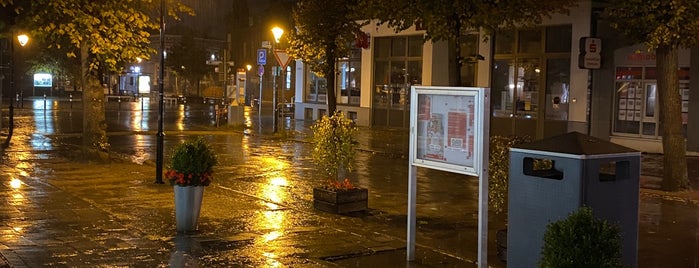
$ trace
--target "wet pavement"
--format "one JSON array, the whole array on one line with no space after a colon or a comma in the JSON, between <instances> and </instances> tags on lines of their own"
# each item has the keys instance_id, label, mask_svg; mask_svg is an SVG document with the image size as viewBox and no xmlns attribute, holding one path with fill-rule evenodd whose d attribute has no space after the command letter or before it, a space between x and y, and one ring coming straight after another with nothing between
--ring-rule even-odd
<instances>
[{"instance_id":1,"label":"wet pavement","mask_svg":"<svg viewBox=\"0 0 699 268\"><path fill-rule=\"evenodd\" d=\"M0 169L0 198L6 203L0 210L0 253L10 267L32 267L47 266L70 267L119 266L132 267L473 267L477 256L477 178L418 168L418 206L417 257L414 262L405 262L408 161L408 132L391 129L360 128L358 166L354 174L357 184L369 189L369 211L347 215L329 214L312 209L312 188L325 182L314 170L307 141L309 122L283 119L278 133L271 133L271 108L263 105L262 112L247 108L243 127L217 126L214 106L201 103L165 105L165 157L173 145L191 136L204 136L216 149L220 159L213 184L206 188L198 233L178 235L175 230L173 193L169 185L155 184L155 134L157 130L157 105L147 102L107 102L107 122L113 158L109 164L86 161L80 157L80 137L82 118L78 102L71 105L66 99L26 100L17 111L15 132L10 147L3 151ZM639 241L639 267L699 267L699 194L695 191L668 193L656 189L662 172L661 156L643 154ZM496 256L494 232L505 227L504 216L491 214L489 226L489 267L506 267ZM699 157L688 157L693 189L699 189Z\"/></svg>"}]
</instances>

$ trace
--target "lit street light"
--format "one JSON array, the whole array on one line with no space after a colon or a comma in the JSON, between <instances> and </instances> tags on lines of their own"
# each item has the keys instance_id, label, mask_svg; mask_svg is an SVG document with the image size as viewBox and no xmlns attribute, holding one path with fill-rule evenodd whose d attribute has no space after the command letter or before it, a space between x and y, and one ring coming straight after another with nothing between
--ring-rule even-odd
<instances>
[{"instance_id":1,"label":"lit street light","mask_svg":"<svg viewBox=\"0 0 699 268\"><path fill-rule=\"evenodd\" d=\"M15 59L14 50L14 42L15 41L11 40L10 51L11 49L11 64L12 68L10 80L10 86L12 93L10 101L9 112L9 116L8 135L5 141L2 145L3 149L9 147L10 140L13 134L14 126L14 108L13 103L15 102L11 99L16 95L15 83L14 80L15 64L14 57ZM17 40L20 46L24 47L29 41L29 37L25 34L17 35Z\"/></svg>"},{"instance_id":2,"label":"lit street light","mask_svg":"<svg viewBox=\"0 0 699 268\"><path fill-rule=\"evenodd\" d=\"M273 104L273 133L277 132L278 109L277 104L277 70L277 66L273 67ZM271 29L275 39L275 43L278 44L282 35L285 31L279 27L275 27ZM272 52L275 53L274 43L273 42Z\"/></svg>"}]
</instances>

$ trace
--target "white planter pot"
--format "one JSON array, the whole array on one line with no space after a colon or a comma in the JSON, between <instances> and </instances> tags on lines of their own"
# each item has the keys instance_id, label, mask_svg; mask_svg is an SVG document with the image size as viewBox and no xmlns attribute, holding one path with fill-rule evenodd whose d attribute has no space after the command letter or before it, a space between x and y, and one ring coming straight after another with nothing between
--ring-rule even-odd
<instances>
[{"instance_id":1,"label":"white planter pot","mask_svg":"<svg viewBox=\"0 0 699 268\"><path fill-rule=\"evenodd\" d=\"M197 230L198 223L202 200L203 198L203 193L205 186L174 186L174 198L175 204L176 224L177 232L193 232Z\"/></svg>"}]
</instances>

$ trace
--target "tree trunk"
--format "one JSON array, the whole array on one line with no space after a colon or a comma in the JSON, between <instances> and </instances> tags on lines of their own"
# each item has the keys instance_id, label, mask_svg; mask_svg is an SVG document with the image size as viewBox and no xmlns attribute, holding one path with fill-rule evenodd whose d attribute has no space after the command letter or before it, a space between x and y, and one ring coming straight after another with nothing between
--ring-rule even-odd
<instances>
[{"instance_id":1,"label":"tree trunk","mask_svg":"<svg viewBox=\"0 0 699 268\"><path fill-rule=\"evenodd\" d=\"M80 47L81 67L81 82L83 90L82 105L83 103L83 147L85 150L83 156L87 159L92 159L96 156L103 161L108 160L108 155L109 145L107 140L104 98L104 91L98 79L91 74L88 68L88 46L84 44Z\"/></svg>"},{"instance_id":2,"label":"tree trunk","mask_svg":"<svg viewBox=\"0 0 699 268\"><path fill-rule=\"evenodd\" d=\"M336 80L335 71L335 65L336 61L335 56L336 46L334 42L326 48L326 64L325 76L327 84L327 96L326 100L328 116L332 116L336 110L337 103L336 105L335 78Z\"/></svg>"},{"instance_id":3,"label":"tree trunk","mask_svg":"<svg viewBox=\"0 0 699 268\"><path fill-rule=\"evenodd\" d=\"M661 46L656 49L656 57L658 76L658 97L659 101L660 125L662 129L662 140L664 156L663 160L664 168L662 186L663 190L670 191L675 191L687 188L689 184L687 173L686 150L686 142L682 127L681 106L681 100L679 92L679 84L677 71L678 67L678 53L677 48L668 46Z\"/></svg>"}]
</instances>

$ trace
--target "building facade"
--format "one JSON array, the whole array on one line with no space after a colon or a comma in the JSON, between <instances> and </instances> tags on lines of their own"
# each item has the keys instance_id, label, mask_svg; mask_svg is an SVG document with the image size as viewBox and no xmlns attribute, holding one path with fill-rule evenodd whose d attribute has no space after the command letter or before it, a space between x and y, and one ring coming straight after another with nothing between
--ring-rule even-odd
<instances>
[{"instance_id":1,"label":"building facade","mask_svg":"<svg viewBox=\"0 0 699 268\"><path fill-rule=\"evenodd\" d=\"M581 132L645 152L662 153L659 118L662 108L657 105L657 89L654 54L641 45L630 45L604 21L597 18L601 10L591 1L580 1L568 15L555 15L536 27L500 32L486 38L480 33L464 33L461 42L462 57L468 59L460 71L462 86L488 87L491 91L491 135L524 135L539 139L573 131ZM412 29L397 33L384 26L377 27L372 22L362 30L370 36L368 49L357 48L348 56L338 60L336 85L330 86L310 72L301 61L295 63L295 119L315 120L326 113L325 92L334 88L337 96L338 109L361 126L403 128L408 131L409 123L410 91L412 85L440 86L453 85L454 78L450 76L449 66L453 66L454 53L445 42L422 42L424 31ZM688 139L688 152L699 152L699 136L691 134L699 132L699 111L692 111L691 103L698 81L691 66L697 55L688 49L680 51L680 89L683 111L682 116ZM593 59L597 64L589 65L586 60ZM595 53L593 58L584 55Z\"/></svg>"}]
</instances>

